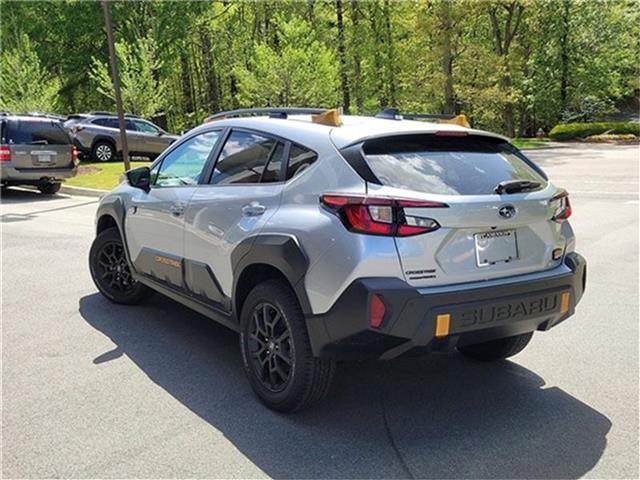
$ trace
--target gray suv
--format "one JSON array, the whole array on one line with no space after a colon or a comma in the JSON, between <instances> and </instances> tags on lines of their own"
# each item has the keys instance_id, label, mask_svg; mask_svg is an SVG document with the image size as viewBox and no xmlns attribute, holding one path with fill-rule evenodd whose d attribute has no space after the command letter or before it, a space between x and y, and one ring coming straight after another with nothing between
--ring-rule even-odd
<instances>
[{"instance_id":1,"label":"gray suv","mask_svg":"<svg viewBox=\"0 0 640 480\"><path fill-rule=\"evenodd\" d=\"M330 386L337 360L379 359L455 350L478 361L494 361L515 355L529 343L535 331L547 331L572 316L586 285L586 261L575 250L575 237L568 220L572 212L567 192L552 185L543 171L501 136L464 127L391 118L362 117L293 110L272 110L269 115L239 117L230 111L187 133L149 166L129 171L124 182L101 200L96 216L96 237L90 251L89 267L98 290L114 303L139 304L152 291L159 292L239 332L243 363L251 386L263 403L278 411L297 410L324 397Z\"/></svg>"},{"instance_id":2,"label":"gray suv","mask_svg":"<svg viewBox=\"0 0 640 480\"><path fill-rule=\"evenodd\" d=\"M12 185L35 185L43 194L54 194L59 190L63 179L72 177L76 174L78 161L78 152L59 120L45 116L0 114L0 179L3 188Z\"/></svg>"},{"instance_id":3,"label":"gray suv","mask_svg":"<svg viewBox=\"0 0 640 480\"><path fill-rule=\"evenodd\" d=\"M120 155L122 150L120 136L118 117L107 112L93 112L88 114L77 114L69 116L64 125L72 137L73 142L83 155L87 155L95 161L108 162ZM130 155L147 157L154 159L170 144L175 141L178 137L168 133L156 125L144 119L131 115L126 115L125 124Z\"/></svg>"}]
</instances>

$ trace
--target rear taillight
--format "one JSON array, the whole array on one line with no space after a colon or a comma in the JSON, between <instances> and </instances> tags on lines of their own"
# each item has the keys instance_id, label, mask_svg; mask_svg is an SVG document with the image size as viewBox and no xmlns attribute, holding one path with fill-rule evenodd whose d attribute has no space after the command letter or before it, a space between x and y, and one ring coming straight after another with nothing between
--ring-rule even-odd
<instances>
[{"instance_id":1,"label":"rear taillight","mask_svg":"<svg viewBox=\"0 0 640 480\"><path fill-rule=\"evenodd\" d=\"M401 237L422 234L436 230L441 227L436 220L409 212L404 209L411 208L448 208L447 204L437 202L396 199L381 197L352 196L333 194L324 194L320 199L322 205L340 218L345 226L351 231L364 234Z\"/></svg>"},{"instance_id":2,"label":"rear taillight","mask_svg":"<svg viewBox=\"0 0 640 480\"><path fill-rule=\"evenodd\" d=\"M7 146L0 146L0 162L6 162L11 161L11 155L10 148Z\"/></svg>"},{"instance_id":3,"label":"rear taillight","mask_svg":"<svg viewBox=\"0 0 640 480\"><path fill-rule=\"evenodd\" d=\"M79 155L77 147L74 145L71 146L71 151L72 159L73 163L77 165L79 162Z\"/></svg>"},{"instance_id":4,"label":"rear taillight","mask_svg":"<svg viewBox=\"0 0 640 480\"><path fill-rule=\"evenodd\" d=\"M552 218L555 222L561 223L569 219L572 214L572 208L569 199L569 193L565 190L561 190L552 197L550 204L555 207L554 214Z\"/></svg>"}]
</instances>

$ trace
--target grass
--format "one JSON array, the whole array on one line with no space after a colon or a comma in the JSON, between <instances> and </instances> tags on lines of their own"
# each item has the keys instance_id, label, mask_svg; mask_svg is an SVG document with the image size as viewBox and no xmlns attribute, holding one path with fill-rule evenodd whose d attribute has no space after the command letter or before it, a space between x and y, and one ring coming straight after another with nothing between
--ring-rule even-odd
<instances>
[{"instance_id":1,"label":"grass","mask_svg":"<svg viewBox=\"0 0 640 480\"><path fill-rule=\"evenodd\" d=\"M545 139L531 138L514 138L511 143L520 149L532 149L543 148L548 147L549 139L543 138Z\"/></svg>"},{"instance_id":2,"label":"grass","mask_svg":"<svg viewBox=\"0 0 640 480\"><path fill-rule=\"evenodd\" d=\"M76 176L65 181L66 185L105 190L110 190L120 183L120 177L124 172L124 164L120 161L112 162L81 162ZM152 162L144 161L131 162L131 168L135 168L141 166L149 166Z\"/></svg>"}]
</instances>

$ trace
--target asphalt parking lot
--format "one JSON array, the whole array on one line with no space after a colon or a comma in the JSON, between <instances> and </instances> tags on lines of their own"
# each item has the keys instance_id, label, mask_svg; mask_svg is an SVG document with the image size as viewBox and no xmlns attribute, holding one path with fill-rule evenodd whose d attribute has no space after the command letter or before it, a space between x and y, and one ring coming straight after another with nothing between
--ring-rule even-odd
<instances>
[{"instance_id":1,"label":"asphalt parking lot","mask_svg":"<svg viewBox=\"0 0 640 480\"><path fill-rule=\"evenodd\" d=\"M87 256L92 237L96 199L61 195L48 198L24 189L5 192L2 199L2 478L66 477L71 478L267 477L288 478L638 478L638 180L639 150L637 146L576 146L530 152L557 184L570 190L574 211L572 222L578 237L577 249L589 262L588 288L575 317L549 332L536 335L527 349L510 361L489 365L475 363L454 354L385 363L344 364L329 399L311 410L288 416L271 412L257 403L243 375L236 334L159 295L137 308L112 305L97 293L88 274Z\"/></svg>"}]
</instances>

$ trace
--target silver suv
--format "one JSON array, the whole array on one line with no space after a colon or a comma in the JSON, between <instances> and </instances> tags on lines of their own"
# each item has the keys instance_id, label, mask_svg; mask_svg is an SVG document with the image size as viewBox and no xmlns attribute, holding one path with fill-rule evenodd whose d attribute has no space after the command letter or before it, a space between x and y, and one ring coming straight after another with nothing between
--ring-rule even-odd
<instances>
[{"instance_id":1,"label":"silver suv","mask_svg":"<svg viewBox=\"0 0 640 480\"><path fill-rule=\"evenodd\" d=\"M546 331L571 316L586 287L586 261L574 251L575 239L568 219L572 212L567 192L552 185L543 171L501 136L457 126L404 120L399 116L385 118L327 115L299 115L297 110L271 110L271 115L234 118L234 112L222 114L185 135L150 166L128 171L127 181L102 199L97 214L97 236L90 251L90 269L97 288L110 300L131 305L144 299L153 289L239 332L242 357L251 386L266 406L283 412L298 409L324 397L330 386L337 359L388 359L420 353L456 350L481 362L502 359L522 351L536 331Z\"/></svg>"},{"instance_id":2,"label":"silver suv","mask_svg":"<svg viewBox=\"0 0 640 480\"><path fill-rule=\"evenodd\" d=\"M107 112L94 112L87 114L77 114L69 116L64 125L73 139L73 142L82 154L91 158L96 161L107 162L112 160L121 154L122 148L121 144L118 117ZM131 115L126 115L125 122L127 141L130 154L134 156L141 156L154 159L179 137L168 133L156 125L144 119Z\"/></svg>"}]
</instances>

